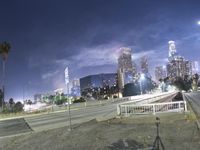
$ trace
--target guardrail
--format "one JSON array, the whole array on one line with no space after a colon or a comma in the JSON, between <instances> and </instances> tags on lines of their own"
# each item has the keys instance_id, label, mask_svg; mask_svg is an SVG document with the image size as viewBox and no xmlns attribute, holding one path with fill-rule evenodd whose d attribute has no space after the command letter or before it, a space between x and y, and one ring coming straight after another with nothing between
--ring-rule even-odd
<instances>
[{"instance_id":1,"label":"guardrail","mask_svg":"<svg viewBox=\"0 0 200 150\"><path fill-rule=\"evenodd\" d=\"M123 105L118 105L117 107L117 111L118 115L121 115L128 116L132 114L154 114L164 112L176 112L187 111L187 108L186 101L179 101L175 102L160 103L146 104L137 104L127 105L129 104Z\"/></svg>"},{"instance_id":2,"label":"guardrail","mask_svg":"<svg viewBox=\"0 0 200 150\"><path fill-rule=\"evenodd\" d=\"M179 111L183 111L187 109L186 106L186 102L184 101L180 101L176 102L161 103L147 104L139 104L133 105L135 104L129 105L118 105L118 115L123 115L127 116L131 114L153 114L155 115L157 113L164 112Z\"/></svg>"}]
</instances>

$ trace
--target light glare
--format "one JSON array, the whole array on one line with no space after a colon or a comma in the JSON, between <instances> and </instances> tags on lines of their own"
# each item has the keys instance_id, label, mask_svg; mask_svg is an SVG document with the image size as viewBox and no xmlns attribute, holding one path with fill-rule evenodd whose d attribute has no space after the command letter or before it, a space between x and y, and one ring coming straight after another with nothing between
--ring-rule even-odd
<instances>
[{"instance_id":1,"label":"light glare","mask_svg":"<svg viewBox=\"0 0 200 150\"><path fill-rule=\"evenodd\" d=\"M140 80L144 80L145 78L145 74L142 73L140 77Z\"/></svg>"}]
</instances>

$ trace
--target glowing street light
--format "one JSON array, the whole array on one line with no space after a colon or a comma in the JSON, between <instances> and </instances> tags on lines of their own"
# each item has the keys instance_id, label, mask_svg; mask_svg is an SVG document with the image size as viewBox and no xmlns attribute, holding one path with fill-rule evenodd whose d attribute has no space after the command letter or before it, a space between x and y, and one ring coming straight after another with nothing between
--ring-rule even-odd
<instances>
[{"instance_id":1,"label":"glowing street light","mask_svg":"<svg viewBox=\"0 0 200 150\"><path fill-rule=\"evenodd\" d=\"M142 89L142 82L145 78L145 74L142 73L140 76L139 83L140 81L140 86L141 96L143 94Z\"/></svg>"},{"instance_id":2,"label":"glowing street light","mask_svg":"<svg viewBox=\"0 0 200 150\"><path fill-rule=\"evenodd\" d=\"M199 25L200 25L200 20L196 23Z\"/></svg>"},{"instance_id":3,"label":"glowing street light","mask_svg":"<svg viewBox=\"0 0 200 150\"><path fill-rule=\"evenodd\" d=\"M145 78L145 74L142 73L140 77L140 80L144 80Z\"/></svg>"}]
</instances>

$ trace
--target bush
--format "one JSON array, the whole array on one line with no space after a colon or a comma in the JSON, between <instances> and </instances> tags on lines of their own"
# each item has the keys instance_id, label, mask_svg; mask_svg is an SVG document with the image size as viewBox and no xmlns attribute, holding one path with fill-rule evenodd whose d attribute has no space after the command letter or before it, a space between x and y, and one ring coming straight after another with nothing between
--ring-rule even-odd
<instances>
[{"instance_id":1,"label":"bush","mask_svg":"<svg viewBox=\"0 0 200 150\"><path fill-rule=\"evenodd\" d=\"M57 99L55 102L56 105L62 105L63 103L67 102L68 99L67 98L63 98L61 99Z\"/></svg>"},{"instance_id":2,"label":"bush","mask_svg":"<svg viewBox=\"0 0 200 150\"><path fill-rule=\"evenodd\" d=\"M119 97L115 95L113 97L114 99Z\"/></svg>"},{"instance_id":3,"label":"bush","mask_svg":"<svg viewBox=\"0 0 200 150\"><path fill-rule=\"evenodd\" d=\"M79 103L87 101L82 97L78 98L80 99L76 99L72 102L75 103Z\"/></svg>"},{"instance_id":4,"label":"bush","mask_svg":"<svg viewBox=\"0 0 200 150\"><path fill-rule=\"evenodd\" d=\"M23 104L21 102L17 102L14 106L14 112L22 112L23 110Z\"/></svg>"}]
</instances>

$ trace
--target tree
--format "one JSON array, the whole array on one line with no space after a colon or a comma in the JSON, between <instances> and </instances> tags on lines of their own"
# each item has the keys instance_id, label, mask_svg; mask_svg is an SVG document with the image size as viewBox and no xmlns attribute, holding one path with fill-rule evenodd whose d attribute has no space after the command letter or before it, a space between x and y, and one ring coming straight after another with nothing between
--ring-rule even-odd
<instances>
[{"instance_id":1,"label":"tree","mask_svg":"<svg viewBox=\"0 0 200 150\"><path fill-rule=\"evenodd\" d=\"M181 77L176 77L175 81L173 81L173 85L175 86L180 90L189 91L191 88L191 84L192 82L190 78L186 76L183 80Z\"/></svg>"},{"instance_id":2,"label":"tree","mask_svg":"<svg viewBox=\"0 0 200 150\"><path fill-rule=\"evenodd\" d=\"M1 43L0 46L0 54L2 55L3 63L3 71L2 69L3 75L2 88L3 92L2 90L3 93L2 102L2 109L3 111L3 106L5 95L5 84L4 86L5 82L5 70L6 62L8 55L9 52L11 47L9 43L5 41L6 42Z\"/></svg>"},{"instance_id":3,"label":"tree","mask_svg":"<svg viewBox=\"0 0 200 150\"><path fill-rule=\"evenodd\" d=\"M17 102L14 106L14 112L19 112L23 111L23 104L21 102Z\"/></svg>"},{"instance_id":4,"label":"tree","mask_svg":"<svg viewBox=\"0 0 200 150\"><path fill-rule=\"evenodd\" d=\"M55 104L57 105L61 105L69 100L68 99L68 98L63 97L62 99L59 98L55 100Z\"/></svg>"},{"instance_id":5,"label":"tree","mask_svg":"<svg viewBox=\"0 0 200 150\"><path fill-rule=\"evenodd\" d=\"M11 110L12 113L13 111L14 105L15 103L12 97L11 99L10 97L9 102L9 106Z\"/></svg>"},{"instance_id":6,"label":"tree","mask_svg":"<svg viewBox=\"0 0 200 150\"><path fill-rule=\"evenodd\" d=\"M79 98L74 100L73 103L77 103L86 102L86 100L82 97Z\"/></svg>"},{"instance_id":7,"label":"tree","mask_svg":"<svg viewBox=\"0 0 200 150\"><path fill-rule=\"evenodd\" d=\"M34 103L29 99L27 102L27 104L32 105Z\"/></svg>"}]
</instances>

